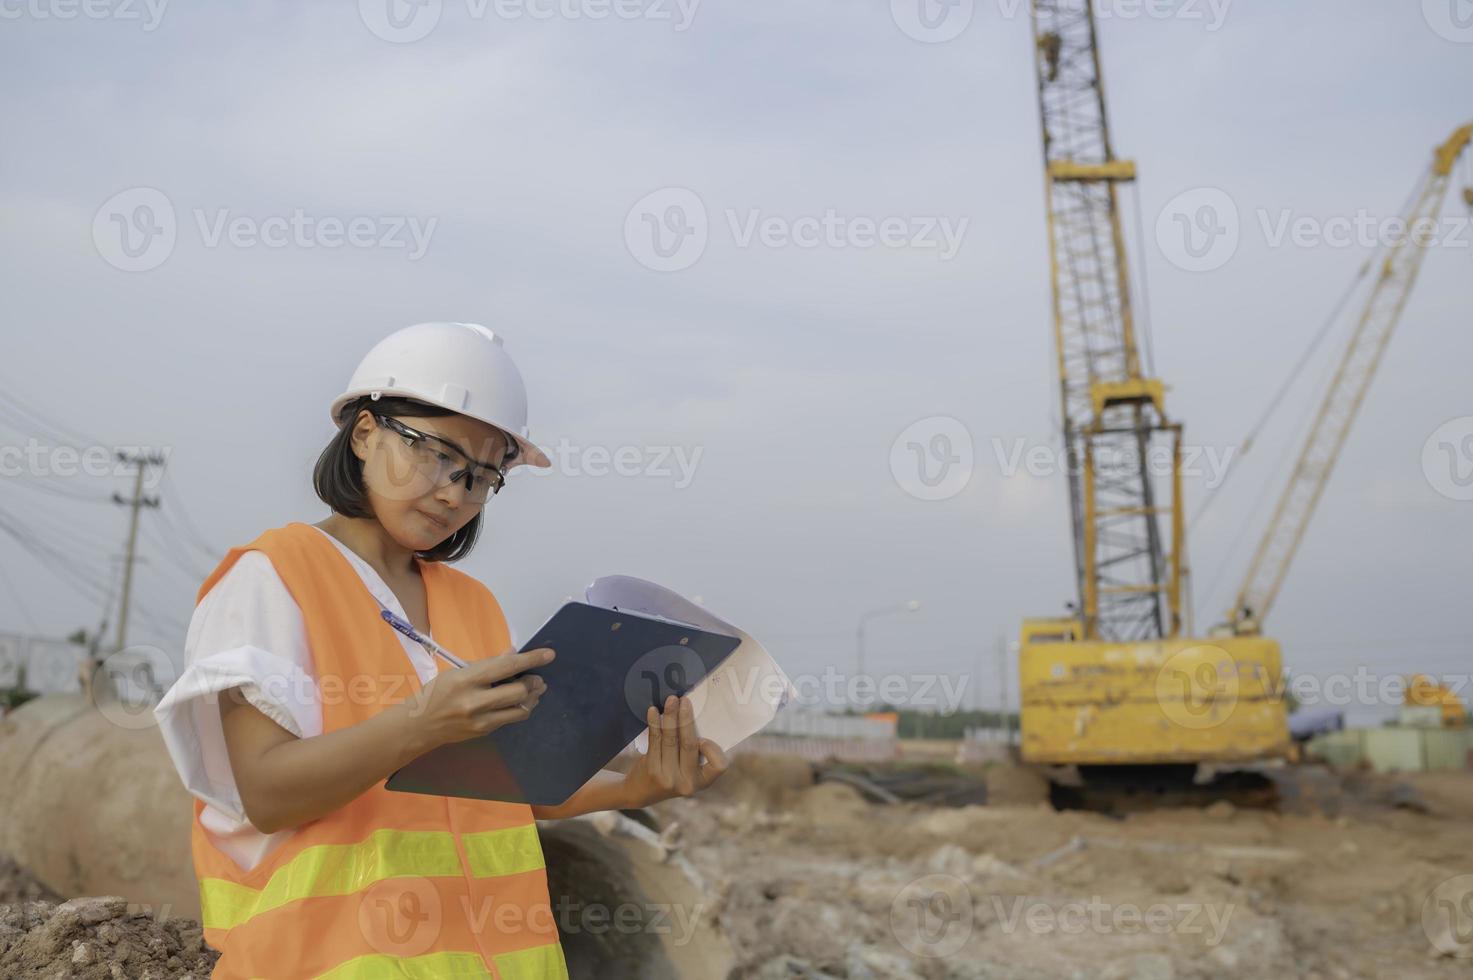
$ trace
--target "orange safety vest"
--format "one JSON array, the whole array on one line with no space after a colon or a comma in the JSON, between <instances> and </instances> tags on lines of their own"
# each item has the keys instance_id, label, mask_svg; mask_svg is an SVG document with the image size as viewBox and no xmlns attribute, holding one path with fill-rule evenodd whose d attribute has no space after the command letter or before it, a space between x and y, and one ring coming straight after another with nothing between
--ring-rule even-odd
<instances>
[{"instance_id":1,"label":"orange safety vest","mask_svg":"<svg viewBox=\"0 0 1473 980\"><path fill-rule=\"evenodd\" d=\"M551 909L543 854L530 806L394 792L379 782L344 807L306 823L248 872L212 844L199 819L205 804L195 800L191 850L200 890L204 939L221 953L213 977L269 980L493 977L502 980L566 979L567 971ZM199 589L198 602L246 550L264 551L301 609L321 699L324 734L357 724L420 690L421 684L397 637L380 616L380 607L344 555L314 527L297 521L265 532L249 545L233 548ZM442 563L419 561L435 639L470 660L502 653L511 646L504 616L492 593L475 579Z\"/></svg>"}]
</instances>

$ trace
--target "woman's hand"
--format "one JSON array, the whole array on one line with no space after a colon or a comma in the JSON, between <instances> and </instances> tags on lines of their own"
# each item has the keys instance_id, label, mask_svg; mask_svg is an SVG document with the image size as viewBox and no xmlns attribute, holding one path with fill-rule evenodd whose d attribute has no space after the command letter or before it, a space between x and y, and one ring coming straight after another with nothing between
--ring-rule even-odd
<instances>
[{"instance_id":1,"label":"woman's hand","mask_svg":"<svg viewBox=\"0 0 1473 980\"><path fill-rule=\"evenodd\" d=\"M689 796L708 787L726 771L728 763L723 751L714 741L699 738L696 730L693 705L689 697L676 698L672 695L666 699L663 713L652 705L647 712L648 751L637 758L624 777L625 805L634 809L677 796Z\"/></svg>"},{"instance_id":2,"label":"woman's hand","mask_svg":"<svg viewBox=\"0 0 1473 980\"><path fill-rule=\"evenodd\" d=\"M510 652L470 663L467 667L441 671L415 695L400 706L408 715L422 752L440 745L472 738L528 718L548 686L540 677L530 676L508 679L551 662L555 655L551 648L538 648L524 653Z\"/></svg>"}]
</instances>

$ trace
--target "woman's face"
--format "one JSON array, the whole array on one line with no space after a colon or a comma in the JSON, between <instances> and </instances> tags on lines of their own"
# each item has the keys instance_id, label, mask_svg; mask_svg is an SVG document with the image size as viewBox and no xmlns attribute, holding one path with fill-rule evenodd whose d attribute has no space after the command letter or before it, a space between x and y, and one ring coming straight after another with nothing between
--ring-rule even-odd
<instances>
[{"instance_id":1,"label":"woman's face","mask_svg":"<svg viewBox=\"0 0 1473 980\"><path fill-rule=\"evenodd\" d=\"M415 417L406 413L386 415L417 432L434 438L419 442L378 421L370 410L360 411L352 438L353 451L363 462L363 478L374 514L391 537L400 545L414 551L427 551L457 532L480 512L483 503L467 490L465 478L449 481L446 475L464 471L466 458L490 466L503 459L509 447L507 435L489 424L457 414L435 417ZM443 461L439 480L447 485L436 487L432 468L424 466L427 457ZM481 478L497 479L494 470L471 468Z\"/></svg>"}]
</instances>

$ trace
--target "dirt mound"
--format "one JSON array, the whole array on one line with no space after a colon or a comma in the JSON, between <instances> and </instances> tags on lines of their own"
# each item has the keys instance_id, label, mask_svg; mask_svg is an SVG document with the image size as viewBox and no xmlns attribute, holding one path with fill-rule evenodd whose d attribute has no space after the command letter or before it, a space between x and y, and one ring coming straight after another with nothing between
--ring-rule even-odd
<instances>
[{"instance_id":1,"label":"dirt mound","mask_svg":"<svg viewBox=\"0 0 1473 980\"><path fill-rule=\"evenodd\" d=\"M7 856L0 855L0 905L7 906L42 900L57 901L62 899L41 883L30 873Z\"/></svg>"},{"instance_id":2,"label":"dirt mound","mask_svg":"<svg viewBox=\"0 0 1473 980\"><path fill-rule=\"evenodd\" d=\"M161 980L165 978L207 978L219 955L205 945L199 924L189 919L156 919L147 912L131 911L124 897L81 897L59 904L48 901L22 902L0 907L0 974L11 980L50 980L59 976L75 980Z\"/></svg>"},{"instance_id":3,"label":"dirt mound","mask_svg":"<svg viewBox=\"0 0 1473 980\"><path fill-rule=\"evenodd\" d=\"M744 753L735 753L731 759L729 769L705 796L709 799L745 803L760 807L779 808L790 802L803 790L813 785L815 780L813 767L807 760L792 756Z\"/></svg>"},{"instance_id":4,"label":"dirt mound","mask_svg":"<svg viewBox=\"0 0 1473 980\"><path fill-rule=\"evenodd\" d=\"M987 767L984 774L988 804L995 806L1033 806L1048 802L1050 795L1049 782L1038 770L1008 762L998 762Z\"/></svg>"}]
</instances>

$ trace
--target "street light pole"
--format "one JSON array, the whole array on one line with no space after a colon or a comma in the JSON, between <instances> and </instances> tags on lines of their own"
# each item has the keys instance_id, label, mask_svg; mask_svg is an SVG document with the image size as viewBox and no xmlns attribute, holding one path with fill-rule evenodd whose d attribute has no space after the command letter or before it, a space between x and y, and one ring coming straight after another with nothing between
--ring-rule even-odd
<instances>
[{"instance_id":1,"label":"street light pole","mask_svg":"<svg viewBox=\"0 0 1473 980\"><path fill-rule=\"evenodd\" d=\"M920 600L910 600L901 604L873 609L861 615L858 622L856 640L856 669L855 676L856 680L865 676L865 630L867 622L872 619L882 616L917 611L920 607Z\"/></svg>"}]
</instances>

